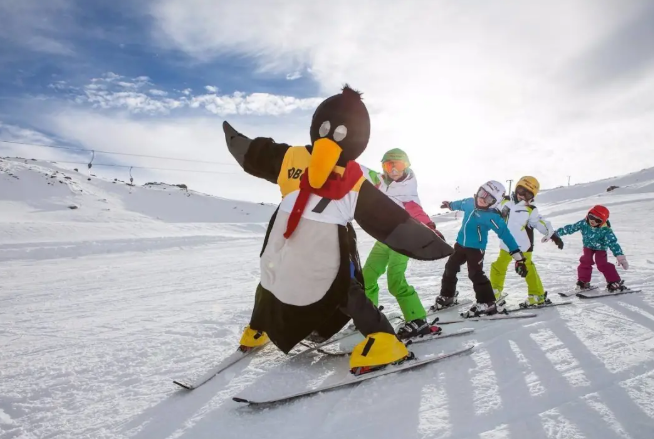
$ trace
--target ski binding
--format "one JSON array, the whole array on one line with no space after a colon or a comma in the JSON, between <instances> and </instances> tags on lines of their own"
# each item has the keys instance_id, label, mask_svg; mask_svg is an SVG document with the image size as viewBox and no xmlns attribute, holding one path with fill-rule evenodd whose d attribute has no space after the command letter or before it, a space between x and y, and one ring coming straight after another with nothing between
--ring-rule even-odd
<instances>
[{"instance_id":1,"label":"ski binding","mask_svg":"<svg viewBox=\"0 0 654 439\"><path fill-rule=\"evenodd\" d=\"M525 307L520 306L516 308L507 308L505 312L512 313L522 311L524 310L539 309L556 306L567 305L572 304L572 301L564 301L562 302L553 302L536 305L529 305Z\"/></svg>"}]
</instances>

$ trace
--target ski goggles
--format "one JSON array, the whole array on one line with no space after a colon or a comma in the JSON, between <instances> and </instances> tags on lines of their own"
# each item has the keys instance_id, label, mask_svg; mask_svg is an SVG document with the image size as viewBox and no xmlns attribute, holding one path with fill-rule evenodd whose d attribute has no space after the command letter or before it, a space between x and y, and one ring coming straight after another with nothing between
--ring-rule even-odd
<instances>
[{"instance_id":1,"label":"ski goggles","mask_svg":"<svg viewBox=\"0 0 654 439\"><path fill-rule=\"evenodd\" d=\"M397 170L399 172L403 172L406 168L407 167L405 162L404 161L396 160L390 160L383 163L382 166L385 172L390 174L391 173L393 168Z\"/></svg>"},{"instance_id":2,"label":"ski goggles","mask_svg":"<svg viewBox=\"0 0 654 439\"><path fill-rule=\"evenodd\" d=\"M532 192L521 186L518 186L515 191L517 195L521 196L528 200L530 200L534 198L534 194Z\"/></svg>"},{"instance_id":3,"label":"ski goggles","mask_svg":"<svg viewBox=\"0 0 654 439\"><path fill-rule=\"evenodd\" d=\"M495 197L484 189L480 187L476 195L478 199L481 199L485 201L489 206L494 204L497 201Z\"/></svg>"},{"instance_id":4,"label":"ski goggles","mask_svg":"<svg viewBox=\"0 0 654 439\"><path fill-rule=\"evenodd\" d=\"M592 214L589 214L588 213L587 218L589 221L590 222L599 224L603 223L603 219L600 218Z\"/></svg>"}]
</instances>

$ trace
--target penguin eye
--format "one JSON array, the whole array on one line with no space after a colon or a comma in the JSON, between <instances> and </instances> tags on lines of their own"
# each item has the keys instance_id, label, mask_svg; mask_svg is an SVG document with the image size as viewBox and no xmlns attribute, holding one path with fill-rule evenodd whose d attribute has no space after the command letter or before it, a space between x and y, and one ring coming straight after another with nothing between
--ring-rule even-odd
<instances>
[{"instance_id":1,"label":"penguin eye","mask_svg":"<svg viewBox=\"0 0 654 439\"><path fill-rule=\"evenodd\" d=\"M347 128L343 125L339 125L335 130L333 136L334 140L338 142L341 141L346 137L347 133Z\"/></svg>"},{"instance_id":2,"label":"penguin eye","mask_svg":"<svg viewBox=\"0 0 654 439\"><path fill-rule=\"evenodd\" d=\"M319 135L320 137L324 137L330 132L331 126L330 122L328 121L324 121L321 125L319 129Z\"/></svg>"}]
</instances>

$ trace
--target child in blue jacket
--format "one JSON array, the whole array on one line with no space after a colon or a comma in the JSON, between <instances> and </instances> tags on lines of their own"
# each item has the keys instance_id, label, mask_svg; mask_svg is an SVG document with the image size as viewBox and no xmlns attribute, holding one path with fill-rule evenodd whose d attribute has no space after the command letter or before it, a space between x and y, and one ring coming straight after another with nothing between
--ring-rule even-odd
<instances>
[{"instance_id":1,"label":"child in blue jacket","mask_svg":"<svg viewBox=\"0 0 654 439\"><path fill-rule=\"evenodd\" d=\"M517 273L522 277L527 276L526 260L517 243L497 209L505 193L505 187L497 181L489 181L481 186L474 197L452 202L444 201L441 207L464 212L462 226L458 234L453 254L449 258L444 269L440 294L436 299L432 309L439 310L455 304L455 296L457 281L457 275L462 264L467 263L468 275L473 284L477 302L466 312L461 315L467 317L493 314L504 312L504 301L497 302L490 282L483 269L483 261L487 243L488 231L492 229L506 245L512 257L516 260L515 267Z\"/></svg>"}]
</instances>

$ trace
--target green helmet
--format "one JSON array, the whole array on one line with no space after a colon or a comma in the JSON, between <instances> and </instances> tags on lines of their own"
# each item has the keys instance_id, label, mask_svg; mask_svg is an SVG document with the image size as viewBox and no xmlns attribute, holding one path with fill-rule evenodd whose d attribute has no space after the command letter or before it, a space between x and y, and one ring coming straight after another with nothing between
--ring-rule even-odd
<instances>
[{"instance_id":1,"label":"green helmet","mask_svg":"<svg viewBox=\"0 0 654 439\"><path fill-rule=\"evenodd\" d=\"M407 167L411 166L408 156L401 148L395 148L388 151L383 155L382 159L382 163L393 160L394 161L404 161Z\"/></svg>"}]
</instances>

